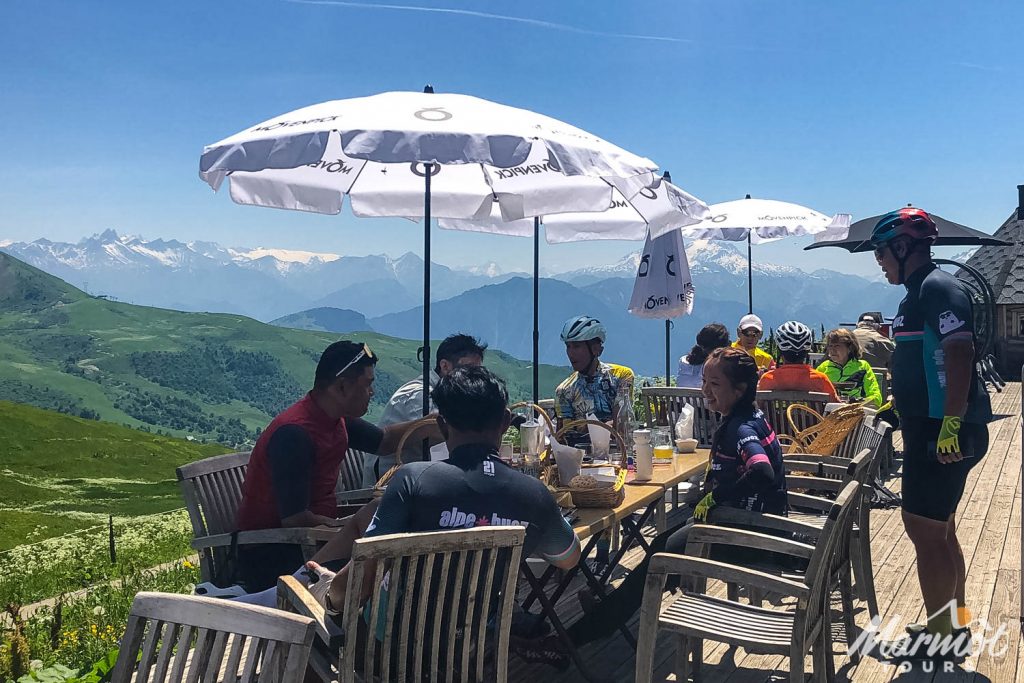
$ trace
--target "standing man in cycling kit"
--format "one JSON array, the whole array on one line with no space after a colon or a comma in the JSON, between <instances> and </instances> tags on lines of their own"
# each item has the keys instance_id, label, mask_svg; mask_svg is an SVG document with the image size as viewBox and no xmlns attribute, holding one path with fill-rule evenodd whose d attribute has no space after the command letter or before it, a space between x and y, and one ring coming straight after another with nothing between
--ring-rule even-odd
<instances>
[{"instance_id":1,"label":"standing man in cycling kit","mask_svg":"<svg viewBox=\"0 0 1024 683\"><path fill-rule=\"evenodd\" d=\"M930 251L938 231L931 217L920 209L904 208L883 216L875 226L870 240L877 261L891 285L904 285L907 291L892 325L896 347L892 358L893 394L901 418L904 449L902 502L904 526L915 549L920 583L929 623L909 626L908 658L954 659L967 653L971 615L965 603L966 565L956 534L955 512L963 494L969 470L984 456L988 446L987 424L992 418L990 399L975 370L975 337L970 297L954 276L939 269L933 262ZM958 636L954 653L926 653L930 644L952 641L950 635Z\"/></svg>"}]
</instances>

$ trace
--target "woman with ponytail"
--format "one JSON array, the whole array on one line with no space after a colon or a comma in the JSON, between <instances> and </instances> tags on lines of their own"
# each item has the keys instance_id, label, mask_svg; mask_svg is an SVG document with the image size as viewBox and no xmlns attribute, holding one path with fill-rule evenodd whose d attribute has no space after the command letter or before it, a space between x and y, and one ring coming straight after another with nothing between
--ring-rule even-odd
<instances>
[{"instance_id":1,"label":"woman with ponytail","mask_svg":"<svg viewBox=\"0 0 1024 683\"><path fill-rule=\"evenodd\" d=\"M676 381L676 387L701 389L704 364L711 352L718 348L728 347L730 343L729 333L726 327L720 323L712 323L703 327L696 336L696 344L687 355L682 356L679 360Z\"/></svg>"}]
</instances>

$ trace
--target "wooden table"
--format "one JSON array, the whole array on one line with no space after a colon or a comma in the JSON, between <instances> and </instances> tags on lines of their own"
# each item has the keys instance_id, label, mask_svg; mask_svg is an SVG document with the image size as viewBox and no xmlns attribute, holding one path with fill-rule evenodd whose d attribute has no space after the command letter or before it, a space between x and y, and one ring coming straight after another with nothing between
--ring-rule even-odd
<instances>
[{"instance_id":1,"label":"wooden table","mask_svg":"<svg viewBox=\"0 0 1024 683\"><path fill-rule=\"evenodd\" d=\"M694 453L677 455L671 464L659 465L654 468L651 480L642 482L627 479L624 501L614 508L579 508L573 528L580 540L585 542L578 566L564 572L551 596L546 595L544 588L555 576L557 569L550 565L538 579L523 560L522 571L532 590L523 603L523 609L528 610L535 600L540 602L543 611L568 650L572 659L585 678L592 678L555 611L554 607L578 571L582 572L590 587L598 597L603 596L612 571L628 550L635 544L650 552L650 547L642 533L642 526L654 515L658 516L660 532L664 526L664 496L669 487L675 492L676 485L705 470L709 450L701 449ZM622 540L599 577L586 563L586 559L603 535L620 527L622 532ZM629 644L636 648L635 638L623 624L620 629ZM639 519L632 519L639 512Z\"/></svg>"},{"instance_id":2,"label":"wooden table","mask_svg":"<svg viewBox=\"0 0 1024 683\"><path fill-rule=\"evenodd\" d=\"M627 478L627 484L634 485L658 485L666 489L673 487L704 471L710 453L710 449L698 448L695 452L675 455L671 464L656 464L653 468L652 478L647 481L637 481L633 478Z\"/></svg>"},{"instance_id":3,"label":"wooden table","mask_svg":"<svg viewBox=\"0 0 1024 683\"><path fill-rule=\"evenodd\" d=\"M648 482L635 484L627 482L625 489L625 497L622 503L614 508L578 508L576 513L578 517L577 521L573 522L573 528L579 538L583 541L605 531L624 519L635 513L661 501L666 490L662 485Z\"/></svg>"},{"instance_id":4,"label":"wooden table","mask_svg":"<svg viewBox=\"0 0 1024 683\"><path fill-rule=\"evenodd\" d=\"M653 467L652 478L647 481L636 481L635 478L627 479L627 484L631 486L640 486L657 485L662 487L664 491L671 491L673 508L679 508L679 492L677 486L695 476L702 474L705 470L710 453L710 449L697 449L695 452L675 455L671 464L657 464ZM655 519L658 531L665 531L665 510L663 506L657 510Z\"/></svg>"}]
</instances>

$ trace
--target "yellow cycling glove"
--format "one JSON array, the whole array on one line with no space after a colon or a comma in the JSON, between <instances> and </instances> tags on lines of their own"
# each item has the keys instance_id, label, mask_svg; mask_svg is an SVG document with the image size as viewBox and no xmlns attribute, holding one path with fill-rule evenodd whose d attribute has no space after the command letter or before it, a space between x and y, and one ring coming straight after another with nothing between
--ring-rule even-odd
<instances>
[{"instance_id":1,"label":"yellow cycling glove","mask_svg":"<svg viewBox=\"0 0 1024 683\"><path fill-rule=\"evenodd\" d=\"M945 455L960 453L960 447L958 437L961 426L961 418L954 416L944 416L937 441L937 453Z\"/></svg>"},{"instance_id":2,"label":"yellow cycling glove","mask_svg":"<svg viewBox=\"0 0 1024 683\"><path fill-rule=\"evenodd\" d=\"M713 493L709 493L699 501L694 510L694 517L698 522L705 523L709 512L712 508L716 506L716 501L714 500Z\"/></svg>"}]
</instances>

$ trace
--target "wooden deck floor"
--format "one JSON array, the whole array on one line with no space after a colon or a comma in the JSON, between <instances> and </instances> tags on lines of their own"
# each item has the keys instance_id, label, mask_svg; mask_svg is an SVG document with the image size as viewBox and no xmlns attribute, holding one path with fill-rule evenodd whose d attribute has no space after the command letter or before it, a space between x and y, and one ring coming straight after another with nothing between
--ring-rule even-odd
<instances>
[{"instance_id":1,"label":"wooden deck floor","mask_svg":"<svg viewBox=\"0 0 1024 683\"><path fill-rule=\"evenodd\" d=\"M1024 652L1021 635L1021 498L1022 494L1021 383L1011 383L1002 393L993 395L993 406L998 418L990 426L990 448L986 457L971 473L958 513L958 533L968 566L967 603L976 618L995 627L1005 625L1004 652L996 655L986 651L974 655L951 673L906 672L868 657L854 667L845 655L845 635L838 632L834 641L838 680L859 683L941 681L1024 683ZM899 617L903 622L916 621L924 617L912 547L903 530L898 510L872 510L872 546L877 595L883 619ZM789 679L787 661L780 657L747 654L742 650L706 641L702 680L707 682L754 683ZM613 638L590 644L580 651L594 670L608 681L634 681L634 653L620 634ZM585 680L573 667L563 673L542 665L527 665L513 655L510 662L510 681L577 683ZM656 681L675 681L671 669L674 650L668 639L659 639L656 655ZM568 595L558 605L568 624L577 618L580 610L577 601ZM856 603L858 626L867 623L866 606ZM887 483L892 491L900 491L899 473ZM623 563L629 566L639 561L641 555L636 551ZM637 627L635 617L629 626L635 635Z\"/></svg>"}]
</instances>

